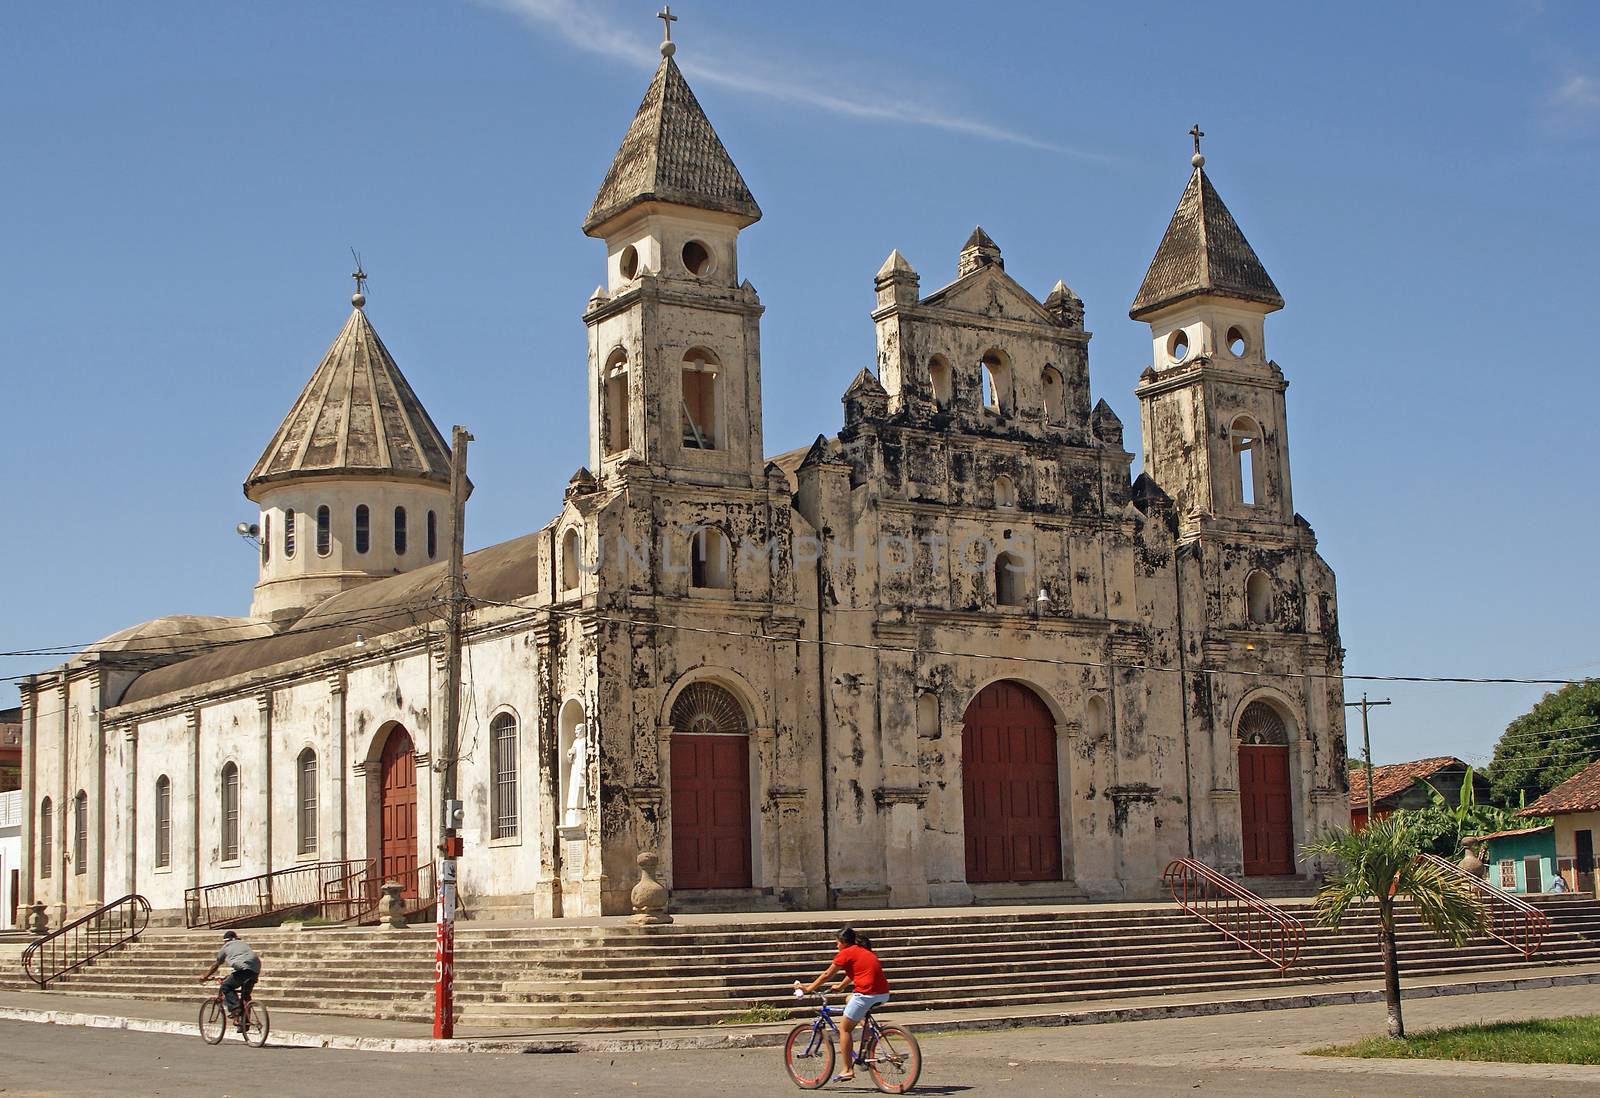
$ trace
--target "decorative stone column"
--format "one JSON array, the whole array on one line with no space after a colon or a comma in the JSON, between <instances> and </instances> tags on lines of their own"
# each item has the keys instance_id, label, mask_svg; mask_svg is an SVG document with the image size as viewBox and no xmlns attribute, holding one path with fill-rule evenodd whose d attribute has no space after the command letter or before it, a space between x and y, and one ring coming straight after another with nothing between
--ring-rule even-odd
<instances>
[{"instance_id":1,"label":"decorative stone column","mask_svg":"<svg viewBox=\"0 0 1600 1098\"><path fill-rule=\"evenodd\" d=\"M263 871L270 871L274 868L273 815L274 804L273 799L272 691L263 691L255 696L258 716L257 732L261 754L261 776L259 780L261 791L260 816L263 822ZM298 799L298 784L292 782L290 788L296 791L293 811L297 818L300 810ZM290 834L298 833L296 828Z\"/></svg>"},{"instance_id":2,"label":"decorative stone column","mask_svg":"<svg viewBox=\"0 0 1600 1098\"><path fill-rule=\"evenodd\" d=\"M805 810L808 794L805 789L793 787L774 787L768 792L776 808L778 839L777 889L784 908L798 911L810 906L809 881L805 868L804 859L808 838L813 832Z\"/></svg>"},{"instance_id":3,"label":"decorative stone column","mask_svg":"<svg viewBox=\"0 0 1600 1098\"><path fill-rule=\"evenodd\" d=\"M670 924L674 921L669 913L670 892L654 875L660 863L656 852L647 850L636 856L641 878L632 890L630 896L633 913L629 921L636 926L652 926Z\"/></svg>"},{"instance_id":4,"label":"decorative stone column","mask_svg":"<svg viewBox=\"0 0 1600 1098\"><path fill-rule=\"evenodd\" d=\"M335 771L341 776L336 791L337 800L336 831L333 837L333 853L336 860L347 860L349 856L348 823L349 754L346 721L346 678L344 672L338 671L326 676L326 685L329 692L330 722L336 760Z\"/></svg>"},{"instance_id":5,"label":"decorative stone column","mask_svg":"<svg viewBox=\"0 0 1600 1098\"><path fill-rule=\"evenodd\" d=\"M34 934L42 935L48 932L49 923L45 904L41 901L36 901L31 905L27 922L27 929Z\"/></svg>"},{"instance_id":6,"label":"decorative stone column","mask_svg":"<svg viewBox=\"0 0 1600 1098\"><path fill-rule=\"evenodd\" d=\"M929 891L922 850L922 808L928 793L920 787L884 787L875 791L875 797L885 817L884 839L885 875L891 905L895 907L926 906L929 901Z\"/></svg>"},{"instance_id":7,"label":"decorative stone column","mask_svg":"<svg viewBox=\"0 0 1600 1098\"><path fill-rule=\"evenodd\" d=\"M402 885L393 881L387 881L380 887L384 898L380 903L381 917L380 924L384 930L394 931L406 929L408 925L404 911L404 902L401 895L403 891Z\"/></svg>"}]
</instances>

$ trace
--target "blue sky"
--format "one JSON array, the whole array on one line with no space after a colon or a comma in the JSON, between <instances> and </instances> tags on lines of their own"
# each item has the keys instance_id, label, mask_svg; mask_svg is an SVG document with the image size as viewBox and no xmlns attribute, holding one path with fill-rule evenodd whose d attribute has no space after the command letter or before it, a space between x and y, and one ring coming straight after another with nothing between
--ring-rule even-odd
<instances>
[{"instance_id":1,"label":"blue sky","mask_svg":"<svg viewBox=\"0 0 1600 1098\"><path fill-rule=\"evenodd\" d=\"M1575 3L1287 5L1195 4L753 4L682 0L678 58L767 215L744 235L742 270L762 292L767 451L775 454L840 425L839 393L872 357L872 273L897 246L934 287L952 275L958 246L977 222L1003 247L1009 272L1041 295L1061 277L1087 301L1092 385L1131 427L1149 341L1125 312L1187 177L1190 124L1205 128L1209 172L1289 303L1268 322L1269 351L1287 372L1295 499L1337 573L1350 673L1564 677L1600 673L1593 592L1597 383L1586 331L1594 316L1600 155L1600 7ZM371 275L369 314L439 424L474 430L469 548L541 527L585 455L583 305L603 271L602 249L577 229L656 62L656 3L544 0L147 5L14 0L0 11L0 226L0 362L5 406L0 650L84 642L161 613L245 613L256 565L232 525L253 515L238 486L346 316L352 244ZM1375 715L1379 762L1445 752L1484 757L1504 724L1539 696L1538 687L1369 686L1397 703ZM0 676L36 669L44 660L2 659Z\"/></svg>"}]
</instances>

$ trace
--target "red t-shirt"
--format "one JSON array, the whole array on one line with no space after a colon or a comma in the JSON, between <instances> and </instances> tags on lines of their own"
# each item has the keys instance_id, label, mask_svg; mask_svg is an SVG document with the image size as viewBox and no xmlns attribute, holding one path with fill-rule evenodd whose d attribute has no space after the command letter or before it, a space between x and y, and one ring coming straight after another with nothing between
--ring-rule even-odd
<instances>
[{"instance_id":1,"label":"red t-shirt","mask_svg":"<svg viewBox=\"0 0 1600 1098\"><path fill-rule=\"evenodd\" d=\"M864 995L883 995L889 993L889 985L880 962L874 953L860 945L843 947L833 960L832 964L850 976L854 982L854 992Z\"/></svg>"}]
</instances>

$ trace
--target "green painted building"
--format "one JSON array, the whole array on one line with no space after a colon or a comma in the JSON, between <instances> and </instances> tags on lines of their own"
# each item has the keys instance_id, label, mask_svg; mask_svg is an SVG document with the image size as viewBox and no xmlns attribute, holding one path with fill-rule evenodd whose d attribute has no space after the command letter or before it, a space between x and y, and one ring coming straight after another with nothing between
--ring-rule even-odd
<instances>
[{"instance_id":1,"label":"green painted building","mask_svg":"<svg viewBox=\"0 0 1600 1098\"><path fill-rule=\"evenodd\" d=\"M1549 891L1558 866L1553 824L1496 833L1483 837L1488 882L1508 892L1523 893L1539 893Z\"/></svg>"}]
</instances>

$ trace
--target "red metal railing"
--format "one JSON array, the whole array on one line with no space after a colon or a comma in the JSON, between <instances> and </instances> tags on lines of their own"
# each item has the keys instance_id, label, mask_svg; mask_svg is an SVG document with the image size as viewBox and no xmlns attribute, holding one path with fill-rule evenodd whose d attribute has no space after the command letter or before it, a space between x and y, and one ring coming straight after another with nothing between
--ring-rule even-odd
<instances>
[{"instance_id":1,"label":"red metal railing","mask_svg":"<svg viewBox=\"0 0 1600 1098\"><path fill-rule=\"evenodd\" d=\"M305 909L320 913L328 898L330 886L348 877L353 868L367 863L345 861L327 861L307 864L185 890L185 914L187 927L223 928L274 917Z\"/></svg>"},{"instance_id":2,"label":"red metal railing","mask_svg":"<svg viewBox=\"0 0 1600 1098\"><path fill-rule=\"evenodd\" d=\"M1486 909L1485 933L1522 954L1525 959L1532 957L1540 947L1550 925L1548 916L1532 904L1515 895L1494 887L1445 859L1433 854L1424 853L1419 859L1438 869L1452 880L1466 887Z\"/></svg>"},{"instance_id":3,"label":"red metal railing","mask_svg":"<svg viewBox=\"0 0 1600 1098\"><path fill-rule=\"evenodd\" d=\"M1185 858L1171 862L1162 876L1174 899L1183 909L1222 933L1241 947L1262 957L1284 974L1294 964L1305 941L1306 932L1304 924L1224 875L1196 860Z\"/></svg>"},{"instance_id":4,"label":"red metal railing","mask_svg":"<svg viewBox=\"0 0 1600 1098\"><path fill-rule=\"evenodd\" d=\"M106 953L138 938L147 927L151 910L149 902L142 895L130 894L97 909L32 942L23 952L22 965L26 976L41 988L46 988L49 982L80 968Z\"/></svg>"},{"instance_id":5,"label":"red metal railing","mask_svg":"<svg viewBox=\"0 0 1600 1098\"><path fill-rule=\"evenodd\" d=\"M322 906L323 915L338 921L365 924L376 923L381 916L382 886L392 880L402 885L403 912L409 919L435 906L434 863L426 863L399 875L378 873L376 863L370 862L352 864L355 868L331 884Z\"/></svg>"}]
</instances>

